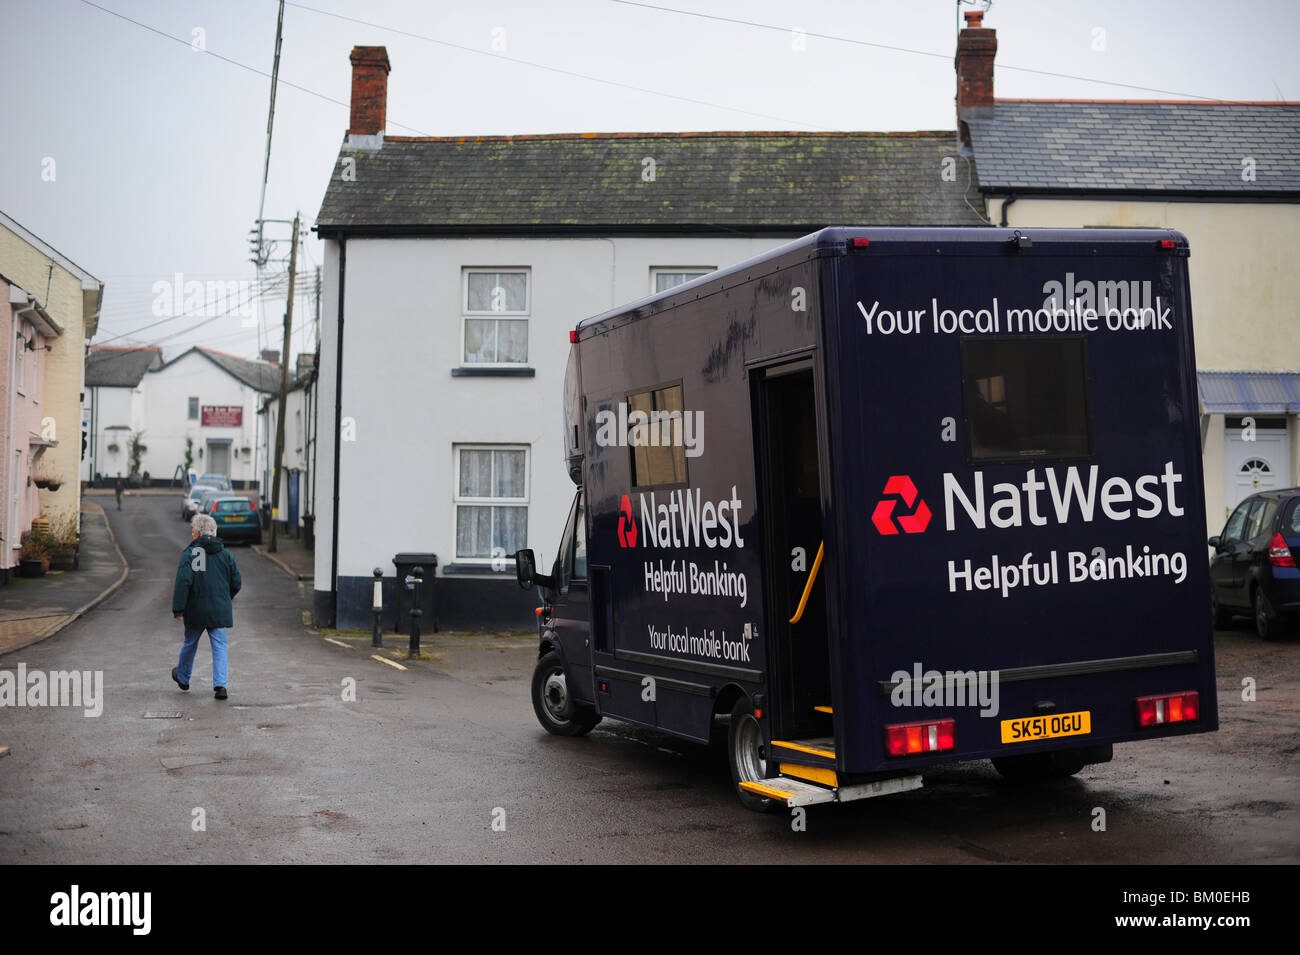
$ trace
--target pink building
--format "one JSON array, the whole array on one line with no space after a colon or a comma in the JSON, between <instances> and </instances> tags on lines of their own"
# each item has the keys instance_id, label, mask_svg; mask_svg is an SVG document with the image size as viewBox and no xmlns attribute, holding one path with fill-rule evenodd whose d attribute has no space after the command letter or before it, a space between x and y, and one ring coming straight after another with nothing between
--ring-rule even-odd
<instances>
[{"instance_id":1,"label":"pink building","mask_svg":"<svg viewBox=\"0 0 1300 955\"><path fill-rule=\"evenodd\" d=\"M0 521L0 568L5 572L19 564L21 534L30 528L32 520L40 515L41 505L37 482L51 476L43 470L42 457L47 449L56 445L44 400L47 345L64 331L31 294L0 273L0 370L0 457L0 498L6 503Z\"/></svg>"}]
</instances>

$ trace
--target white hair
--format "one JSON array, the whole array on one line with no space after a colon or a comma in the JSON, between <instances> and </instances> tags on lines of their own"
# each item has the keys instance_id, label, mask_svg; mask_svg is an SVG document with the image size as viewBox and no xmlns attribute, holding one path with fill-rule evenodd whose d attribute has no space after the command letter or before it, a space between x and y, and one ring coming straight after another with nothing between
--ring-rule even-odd
<instances>
[{"instance_id":1,"label":"white hair","mask_svg":"<svg viewBox=\"0 0 1300 955\"><path fill-rule=\"evenodd\" d=\"M217 532L217 526L215 520L210 516L203 514L196 514L192 519L191 523L192 529L196 530L199 536L216 536Z\"/></svg>"}]
</instances>

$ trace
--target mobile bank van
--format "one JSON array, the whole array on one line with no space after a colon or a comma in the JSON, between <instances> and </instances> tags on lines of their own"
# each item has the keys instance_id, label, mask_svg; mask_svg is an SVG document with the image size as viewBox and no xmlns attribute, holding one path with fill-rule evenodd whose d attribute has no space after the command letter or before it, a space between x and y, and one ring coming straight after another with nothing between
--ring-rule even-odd
<instances>
[{"instance_id":1,"label":"mobile bank van","mask_svg":"<svg viewBox=\"0 0 1300 955\"><path fill-rule=\"evenodd\" d=\"M935 765L988 758L1009 778L1064 776L1111 758L1114 745L1218 729L1186 238L1173 231L834 228L576 325L563 395L567 465L577 488L552 570L541 574L531 549L515 555L520 585L543 587L539 656L531 690L538 719L553 734L581 735L606 716L705 743L723 734L739 799L753 809L849 800L914 789Z\"/></svg>"}]
</instances>

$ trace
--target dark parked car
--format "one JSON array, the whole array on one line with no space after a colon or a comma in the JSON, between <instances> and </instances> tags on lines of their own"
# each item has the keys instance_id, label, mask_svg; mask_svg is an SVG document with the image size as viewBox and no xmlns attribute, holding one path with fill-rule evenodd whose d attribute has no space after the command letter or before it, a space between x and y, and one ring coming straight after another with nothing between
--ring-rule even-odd
<instances>
[{"instance_id":1,"label":"dark parked car","mask_svg":"<svg viewBox=\"0 0 1300 955\"><path fill-rule=\"evenodd\" d=\"M1215 550L1210 569L1214 623L1216 628L1227 626L1234 613L1251 614L1260 638L1276 639L1285 624L1293 622L1300 611L1300 569L1296 566L1300 553L1300 488L1257 492L1242 501L1230 516L1221 534L1210 538L1208 543Z\"/></svg>"},{"instance_id":2,"label":"dark parked car","mask_svg":"<svg viewBox=\"0 0 1300 955\"><path fill-rule=\"evenodd\" d=\"M204 497L204 512L210 515L216 521L218 538L224 541L242 540L251 543L262 543L262 529L256 505L249 498L222 492L216 495Z\"/></svg>"}]
</instances>

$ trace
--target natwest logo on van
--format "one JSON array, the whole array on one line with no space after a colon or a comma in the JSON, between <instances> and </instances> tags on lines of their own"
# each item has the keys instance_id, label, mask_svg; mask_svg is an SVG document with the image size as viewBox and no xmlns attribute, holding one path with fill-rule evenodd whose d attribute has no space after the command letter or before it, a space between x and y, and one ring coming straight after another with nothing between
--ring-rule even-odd
<instances>
[{"instance_id":1,"label":"natwest logo on van","mask_svg":"<svg viewBox=\"0 0 1300 955\"><path fill-rule=\"evenodd\" d=\"M1130 478L1123 476L1103 476L1097 464L1083 470L1074 465L1064 468L1044 467L1042 480L1036 467L1025 470L1023 481L994 482L988 495L982 470L973 472L973 481L968 491L959 477L949 472L943 475L946 527L950 532L956 528L958 514L962 514L975 529L1020 527L1027 523L1043 527L1053 520L1062 525L1078 520L1087 523L1093 522L1099 510L1108 520L1152 519L1166 513L1173 517L1183 516L1185 510L1178 500L1177 489L1182 480L1182 474L1175 471L1173 461L1166 461L1162 471L1143 474Z\"/></svg>"},{"instance_id":2,"label":"natwest logo on van","mask_svg":"<svg viewBox=\"0 0 1300 955\"><path fill-rule=\"evenodd\" d=\"M886 496L878 502L872 516L872 520L877 530L884 535L898 534L900 528L908 534L925 532L931 518L931 512L924 500L919 498L918 491L909 475L893 475L888 479L883 492ZM894 516L894 509L898 497L913 513Z\"/></svg>"},{"instance_id":3,"label":"natwest logo on van","mask_svg":"<svg viewBox=\"0 0 1300 955\"><path fill-rule=\"evenodd\" d=\"M618 529L618 540L621 548L635 548L637 540L637 530L629 495L624 494L620 504L620 511Z\"/></svg>"}]
</instances>

